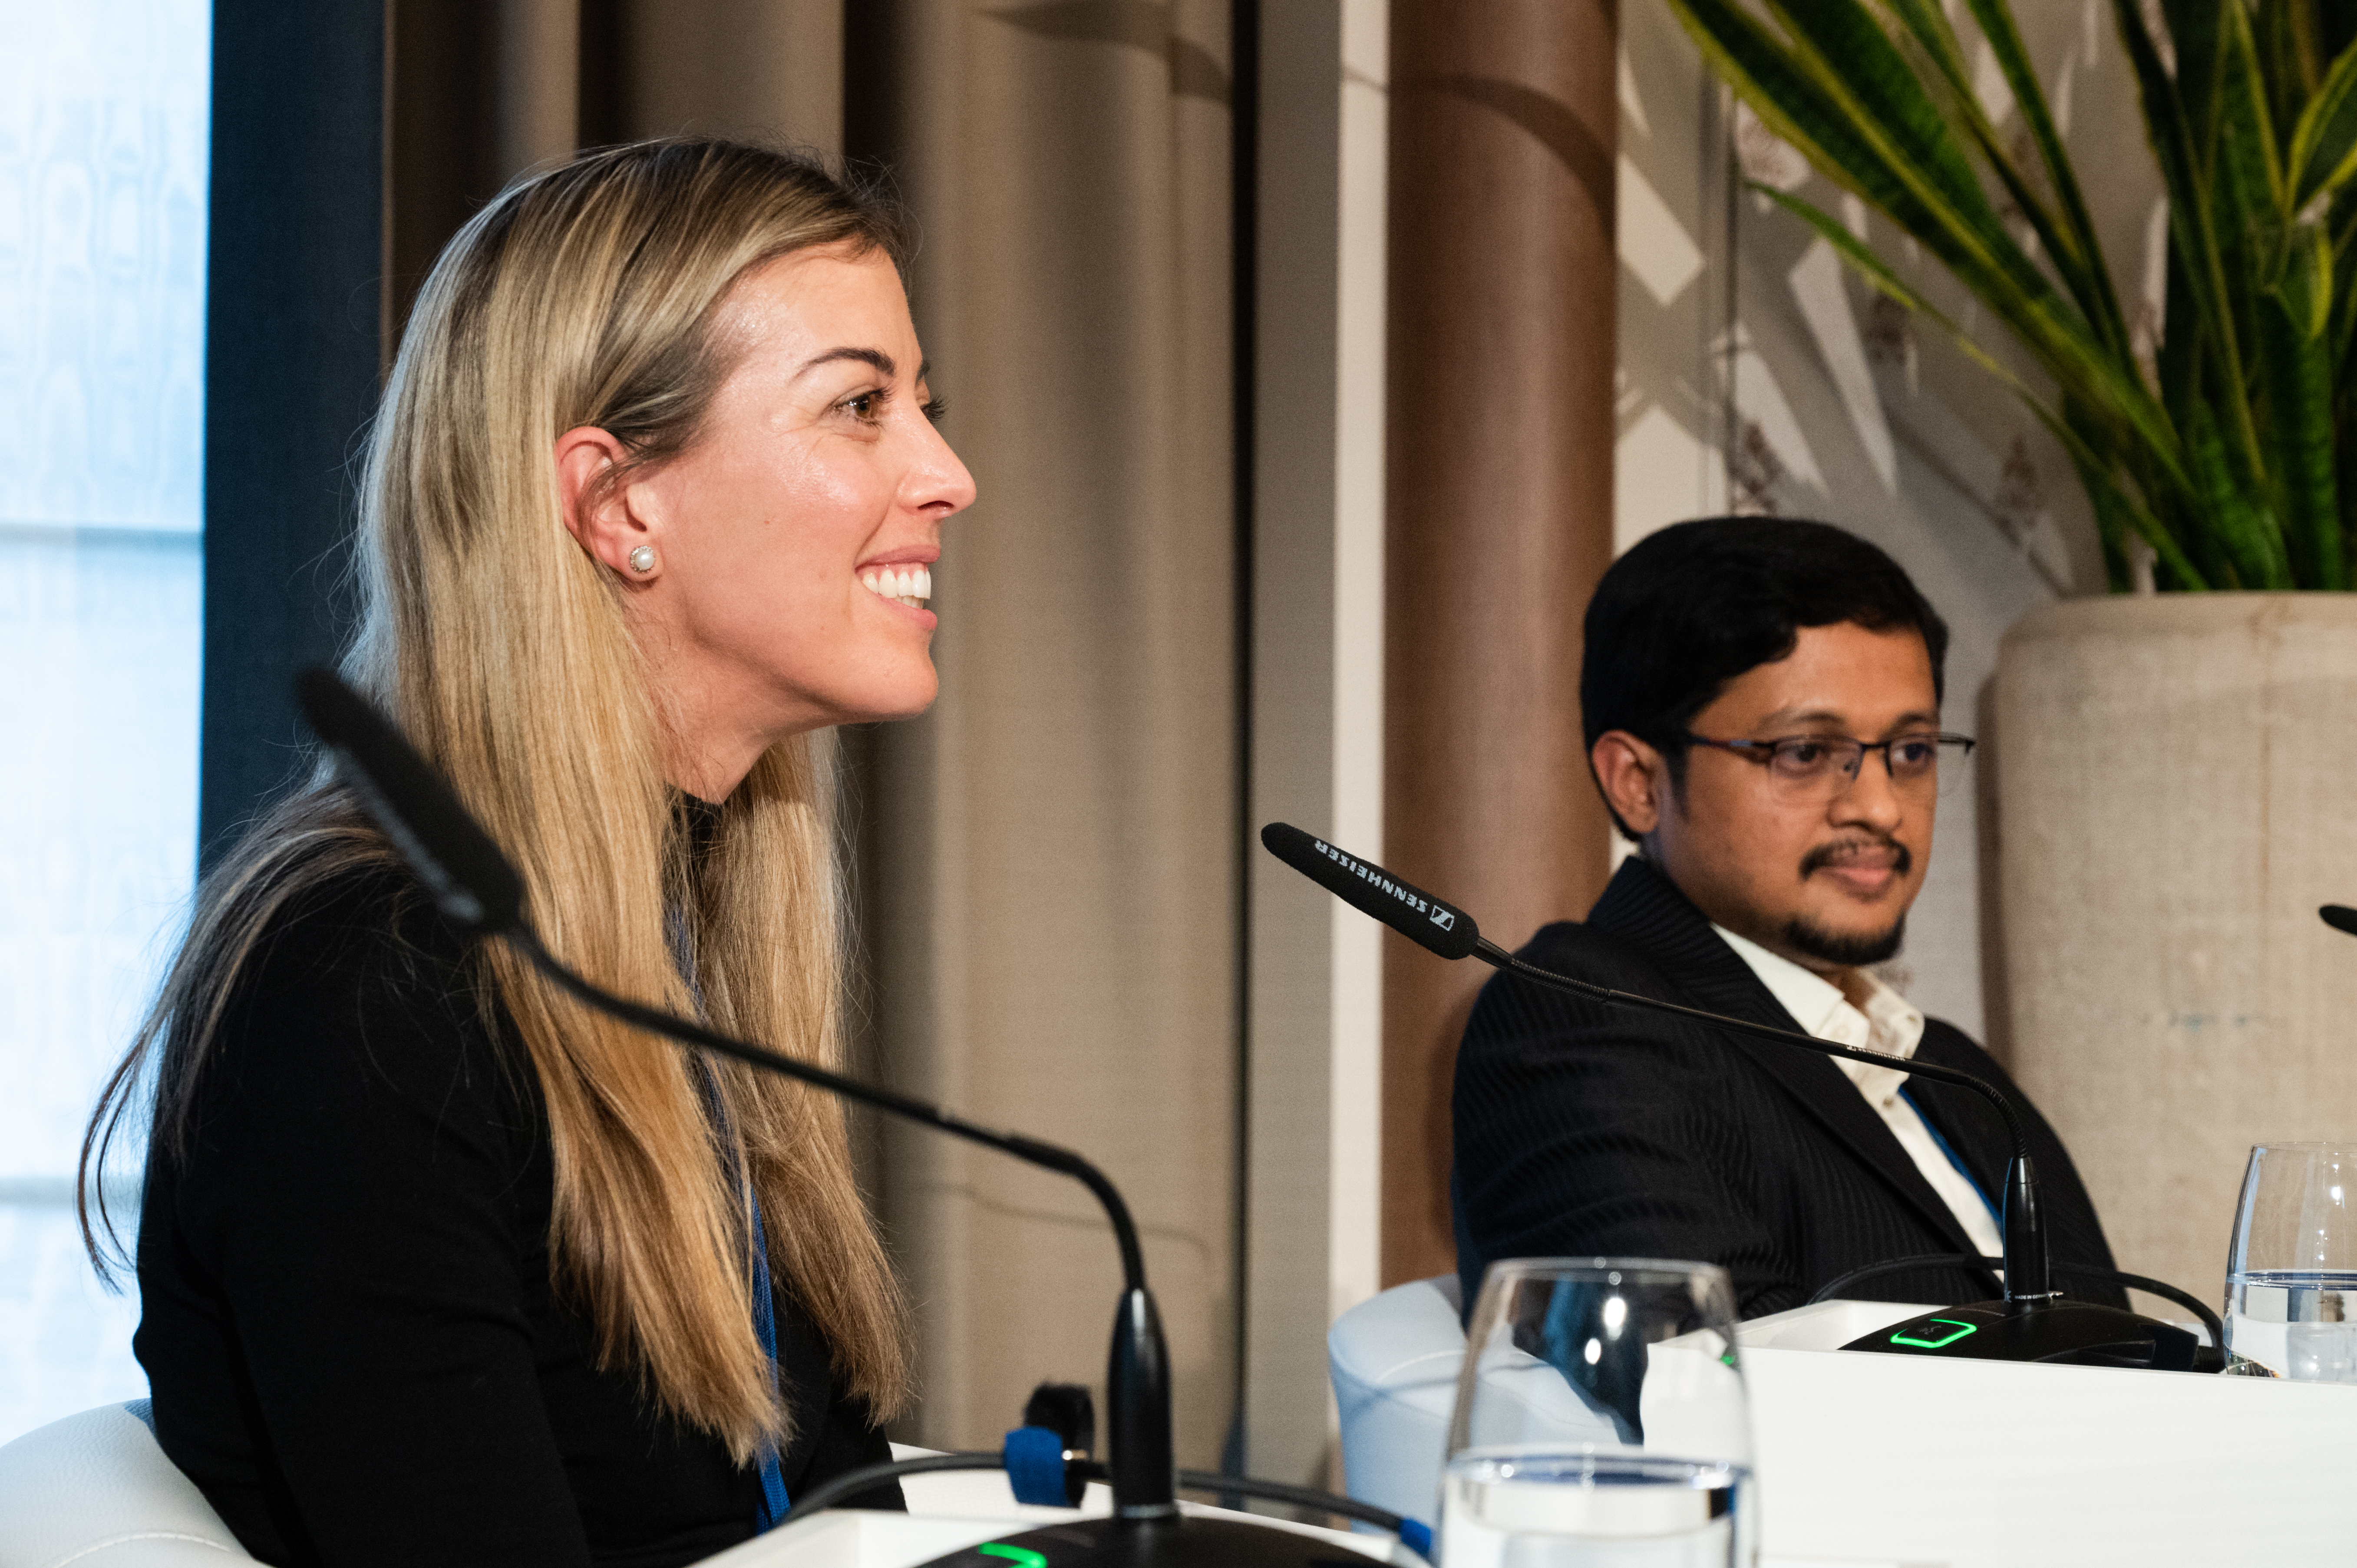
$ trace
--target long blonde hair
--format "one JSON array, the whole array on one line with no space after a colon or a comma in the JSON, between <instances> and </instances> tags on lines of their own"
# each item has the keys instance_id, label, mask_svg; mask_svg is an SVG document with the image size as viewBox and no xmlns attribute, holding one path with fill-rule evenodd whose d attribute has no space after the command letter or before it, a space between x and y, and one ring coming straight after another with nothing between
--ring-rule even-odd
<instances>
[{"instance_id":1,"label":"long blonde hair","mask_svg":"<svg viewBox=\"0 0 2357 1568\"><path fill-rule=\"evenodd\" d=\"M565 430L597 425L626 444L634 467L685 451L733 361L714 320L734 282L764 261L809 246L845 242L901 257L889 210L799 157L718 141L671 139L599 151L514 185L469 222L444 252L418 296L367 446L358 553L363 618L344 668L439 768L522 872L531 918L552 950L617 992L703 1012L717 1027L831 1066L842 1054L838 894L824 743L805 736L771 747L721 809L717 841L690 872L659 753L661 695L650 692L608 572L575 543L563 524L552 446ZM663 1408L725 1440L739 1463L792 1431L751 1326L744 1199L726 1173L738 1160L760 1202L776 1275L828 1338L839 1375L879 1419L899 1410L910 1388L903 1300L856 1187L841 1107L818 1092L731 1064L713 1068L734 1147L723 1147L703 1101L703 1063L575 1004L503 945L477 949L479 993L497 1001L540 1082L554 1157L551 1254L557 1283L594 1322L601 1365L636 1368ZM264 929L296 894L391 853L324 776L261 819L202 885L189 937L83 1140L83 1198L152 1059L156 1083L149 1158L184 1158L189 1096L233 983ZM674 963L666 904L684 889L694 994Z\"/></svg>"}]
</instances>

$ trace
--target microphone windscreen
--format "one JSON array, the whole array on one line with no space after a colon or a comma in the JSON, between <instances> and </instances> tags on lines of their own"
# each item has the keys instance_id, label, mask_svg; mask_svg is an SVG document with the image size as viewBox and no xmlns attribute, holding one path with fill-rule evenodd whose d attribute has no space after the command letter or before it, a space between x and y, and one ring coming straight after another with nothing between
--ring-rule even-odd
<instances>
[{"instance_id":1,"label":"microphone windscreen","mask_svg":"<svg viewBox=\"0 0 2357 1568\"><path fill-rule=\"evenodd\" d=\"M469 930L496 934L522 925L522 882L517 872L442 778L370 703L328 670L313 667L296 677L296 696L307 721L334 755L339 775L353 789L367 815L388 838L448 918Z\"/></svg>"},{"instance_id":2,"label":"microphone windscreen","mask_svg":"<svg viewBox=\"0 0 2357 1568\"><path fill-rule=\"evenodd\" d=\"M1480 938L1476 922L1469 914L1397 878L1383 869L1286 823L1272 822L1262 829L1261 841L1272 854L1354 907L1445 959L1455 960L1471 956Z\"/></svg>"},{"instance_id":3,"label":"microphone windscreen","mask_svg":"<svg viewBox=\"0 0 2357 1568\"><path fill-rule=\"evenodd\" d=\"M2338 905L2328 905L2320 908L2319 913L2324 923L2346 934L2357 935L2357 908Z\"/></svg>"}]
</instances>

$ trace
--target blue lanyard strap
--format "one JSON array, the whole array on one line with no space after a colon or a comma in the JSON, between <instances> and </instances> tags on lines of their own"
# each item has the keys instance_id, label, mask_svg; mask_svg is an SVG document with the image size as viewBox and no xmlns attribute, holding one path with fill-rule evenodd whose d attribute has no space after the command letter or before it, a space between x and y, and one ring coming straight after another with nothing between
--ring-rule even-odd
<instances>
[{"instance_id":1,"label":"blue lanyard strap","mask_svg":"<svg viewBox=\"0 0 2357 1568\"><path fill-rule=\"evenodd\" d=\"M1916 1112L1919 1120L1953 1167L1964 1177L1991 1216L2002 1227L2001 1212L1975 1176L1958 1155L1949 1141L1928 1116L1924 1115L1921 1106L1906 1088L1902 1087L1899 1092Z\"/></svg>"},{"instance_id":2,"label":"blue lanyard strap","mask_svg":"<svg viewBox=\"0 0 2357 1568\"><path fill-rule=\"evenodd\" d=\"M778 1358L771 1281L764 1230L758 1199L746 1186L752 1249L751 1277L754 1325L760 1346L770 1366L773 1385L776 1380ZM757 1532L765 1532L780 1521L788 1511L789 1500L777 1448L772 1444L764 1446L759 1468L762 1498L757 1519Z\"/></svg>"},{"instance_id":3,"label":"blue lanyard strap","mask_svg":"<svg viewBox=\"0 0 2357 1568\"><path fill-rule=\"evenodd\" d=\"M721 1135L722 1147L728 1152L729 1178L745 1196L750 1244L748 1268L754 1329L770 1368L773 1388L778 1380L778 1353L772 1283L764 1228L757 1196L737 1162L737 1145L730 1132L717 1081L707 1066L704 1079L704 1103L710 1123ZM784 1518L790 1507L780 1455L774 1444L765 1444L758 1460L761 1497L756 1514L756 1534L767 1532ZM687 929L679 910L673 909L665 921L676 964L688 987L699 1017L703 1013L703 1000L688 954Z\"/></svg>"}]
</instances>

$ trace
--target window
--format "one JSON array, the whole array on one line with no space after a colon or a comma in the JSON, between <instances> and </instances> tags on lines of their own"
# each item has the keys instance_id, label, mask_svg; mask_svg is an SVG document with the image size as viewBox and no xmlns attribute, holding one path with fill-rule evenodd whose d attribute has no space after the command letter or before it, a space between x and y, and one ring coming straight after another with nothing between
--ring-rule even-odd
<instances>
[{"instance_id":1,"label":"window","mask_svg":"<svg viewBox=\"0 0 2357 1568\"><path fill-rule=\"evenodd\" d=\"M70 1201L80 1131L104 1075L124 1046L185 918L194 875L201 606L201 436L210 8L205 0L0 0L0 425L14 440L0 471L0 1441L98 1402L144 1396L145 1381L129 1350L136 1298L105 1294L82 1257Z\"/></svg>"}]
</instances>

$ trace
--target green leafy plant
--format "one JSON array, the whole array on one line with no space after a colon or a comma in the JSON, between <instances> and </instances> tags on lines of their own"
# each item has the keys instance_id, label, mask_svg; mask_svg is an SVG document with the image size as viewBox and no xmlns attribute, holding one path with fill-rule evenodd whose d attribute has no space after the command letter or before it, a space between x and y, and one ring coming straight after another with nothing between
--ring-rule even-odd
<instances>
[{"instance_id":1,"label":"green leafy plant","mask_svg":"<svg viewBox=\"0 0 2357 1568\"><path fill-rule=\"evenodd\" d=\"M1970 338L1846 225L1810 203L1767 186L1752 187L1805 221L1874 286L1943 330L2019 395L2068 451L2091 500L2115 590L2130 585L2133 538L2148 545L2158 588L2347 589L2357 508L2351 355L2357 296L2357 11L2347 0L2161 0L2167 37L2156 38L2136 0L2112 0L2170 208L2165 336L2142 364L2073 169L2006 0L1964 0L2014 96L2027 146L2011 148L1974 94L1963 48L1940 0L1766 0L1764 19L1739 0L1667 0L1717 75L1812 165L1910 234L2007 328L2053 383L2034 387Z\"/></svg>"}]
</instances>

